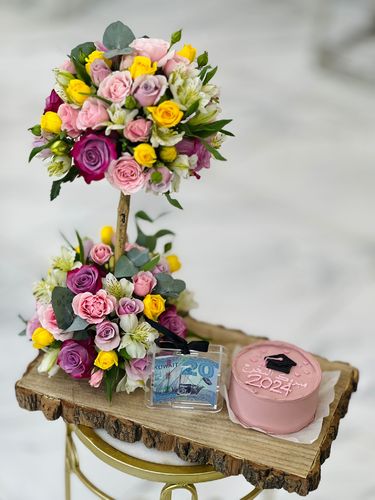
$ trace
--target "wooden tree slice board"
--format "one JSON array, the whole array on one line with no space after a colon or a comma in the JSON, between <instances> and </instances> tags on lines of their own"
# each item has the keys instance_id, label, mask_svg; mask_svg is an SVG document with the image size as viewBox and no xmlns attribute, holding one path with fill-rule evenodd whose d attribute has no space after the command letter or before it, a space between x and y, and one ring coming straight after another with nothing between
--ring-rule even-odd
<instances>
[{"instance_id":1,"label":"wooden tree slice board","mask_svg":"<svg viewBox=\"0 0 375 500\"><path fill-rule=\"evenodd\" d=\"M16 396L20 407L32 411L41 410L47 419L54 420L62 417L67 423L80 424L95 428L103 428L112 436L127 442L143 441L146 446L164 451L172 450L181 458L187 461L200 464L209 464L225 475L241 474L251 483L262 488L283 488L288 491L304 495L317 488L320 481L321 465L329 455L332 442L337 434L340 419L345 416L352 392L356 390L358 379L358 370L347 363L330 361L317 357L324 371L340 370L341 374L335 389L335 398L330 407L330 415L325 418L319 438L312 444L299 444L275 438L253 430L245 429L229 420L226 408L215 414L198 414L194 412L147 408L144 404L144 393L138 390L129 395L122 393L114 395L112 403L107 402L104 391L91 388L86 381L74 381L60 370L52 379L37 373L38 357L29 365L25 374L16 384ZM189 329L199 334L210 338L211 342L225 345L228 350L257 341L260 337L248 336L239 331L204 323L188 317Z\"/></svg>"}]
</instances>

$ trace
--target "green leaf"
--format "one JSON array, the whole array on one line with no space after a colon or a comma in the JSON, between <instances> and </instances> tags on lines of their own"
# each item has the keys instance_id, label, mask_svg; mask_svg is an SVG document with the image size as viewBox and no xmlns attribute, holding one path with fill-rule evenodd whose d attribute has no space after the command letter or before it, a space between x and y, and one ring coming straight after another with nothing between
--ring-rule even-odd
<instances>
[{"instance_id":1,"label":"green leaf","mask_svg":"<svg viewBox=\"0 0 375 500\"><path fill-rule=\"evenodd\" d=\"M164 247L164 252L165 254L169 252L172 248L173 245L172 242L169 242L165 244Z\"/></svg>"},{"instance_id":2,"label":"green leaf","mask_svg":"<svg viewBox=\"0 0 375 500\"><path fill-rule=\"evenodd\" d=\"M178 200L172 198L169 193L165 193L165 195L169 203L173 206L180 209L184 209L183 208L179 202L178 201Z\"/></svg>"},{"instance_id":3,"label":"green leaf","mask_svg":"<svg viewBox=\"0 0 375 500\"><path fill-rule=\"evenodd\" d=\"M77 75L77 77L83 81L88 85L90 86L91 84L91 79L89 75L86 70L85 65L75 58L76 57L71 56L71 60L75 67Z\"/></svg>"},{"instance_id":4,"label":"green leaf","mask_svg":"<svg viewBox=\"0 0 375 500\"><path fill-rule=\"evenodd\" d=\"M40 135L41 137L41 128L40 124L37 124L32 127L31 126L28 130L32 132L32 134L39 137Z\"/></svg>"},{"instance_id":5,"label":"green leaf","mask_svg":"<svg viewBox=\"0 0 375 500\"><path fill-rule=\"evenodd\" d=\"M75 234L76 234L79 246L79 259L82 264L86 263L85 262L84 248L82 239L77 230L75 230Z\"/></svg>"},{"instance_id":6,"label":"green leaf","mask_svg":"<svg viewBox=\"0 0 375 500\"><path fill-rule=\"evenodd\" d=\"M63 330L67 330L74 320L75 316L72 307L72 301L74 297L74 293L67 288L58 286L53 289L52 294L52 304L53 310L55 314L58 326Z\"/></svg>"},{"instance_id":7,"label":"green leaf","mask_svg":"<svg viewBox=\"0 0 375 500\"><path fill-rule=\"evenodd\" d=\"M75 248L63 233L60 230L59 234L72 250L75 250Z\"/></svg>"},{"instance_id":8,"label":"green leaf","mask_svg":"<svg viewBox=\"0 0 375 500\"><path fill-rule=\"evenodd\" d=\"M28 321L24 319L21 315L22 314L18 314L17 316L25 325L29 322Z\"/></svg>"},{"instance_id":9,"label":"green leaf","mask_svg":"<svg viewBox=\"0 0 375 500\"><path fill-rule=\"evenodd\" d=\"M105 56L107 59L111 59L112 58L121 55L130 54L134 51L132 49L128 47L124 47L124 48L117 49L113 49L106 52L105 51Z\"/></svg>"},{"instance_id":10,"label":"green leaf","mask_svg":"<svg viewBox=\"0 0 375 500\"><path fill-rule=\"evenodd\" d=\"M151 222L155 222L154 221L146 212L142 211L138 211L137 213L136 211L135 218L137 219L141 219L153 223Z\"/></svg>"},{"instance_id":11,"label":"green leaf","mask_svg":"<svg viewBox=\"0 0 375 500\"><path fill-rule=\"evenodd\" d=\"M140 268L143 271L149 271L153 270L160 260L160 255L157 255L154 257Z\"/></svg>"},{"instance_id":12,"label":"green leaf","mask_svg":"<svg viewBox=\"0 0 375 500\"><path fill-rule=\"evenodd\" d=\"M74 48L71 51L70 56L71 60L73 58L78 62L84 64L85 62L86 57L94 51L96 50L96 45L92 42L85 42L83 43L78 45Z\"/></svg>"},{"instance_id":13,"label":"green leaf","mask_svg":"<svg viewBox=\"0 0 375 500\"><path fill-rule=\"evenodd\" d=\"M131 42L135 39L135 36L131 29L120 21L117 21L110 24L105 30L103 37L103 43L107 49L123 49L128 47Z\"/></svg>"},{"instance_id":14,"label":"green leaf","mask_svg":"<svg viewBox=\"0 0 375 500\"><path fill-rule=\"evenodd\" d=\"M20 332L19 331L18 336L26 336L26 328L24 329Z\"/></svg>"},{"instance_id":15,"label":"green leaf","mask_svg":"<svg viewBox=\"0 0 375 500\"><path fill-rule=\"evenodd\" d=\"M209 152L213 155L215 159L222 161L226 161L226 158L221 155L219 151L207 142L202 140L202 143Z\"/></svg>"},{"instance_id":16,"label":"green leaf","mask_svg":"<svg viewBox=\"0 0 375 500\"><path fill-rule=\"evenodd\" d=\"M118 353L123 359L127 360L131 360L132 358L127 352L126 348L122 348L122 349L118 351Z\"/></svg>"},{"instance_id":17,"label":"green leaf","mask_svg":"<svg viewBox=\"0 0 375 500\"><path fill-rule=\"evenodd\" d=\"M28 160L29 163L37 154L43 150L48 148L56 141L56 137L54 137L54 138L47 142L47 143L37 147L34 147L30 153Z\"/></svg>"},{"instance_id":18,"label":"green leaf","mask_svg":"<svg viewBox=\"0 0 375 500\"><path fill-rule=\"evenodd\" d=\"M208 72L211 67L212 66L208 65L202 68L200 73L199 74L199 78L203 81L207 72Z\"/></svg>"},{"instance_id":19,"label":"green leaf","mask_svg":"<svg viewBox=\"0 0 375 500\"><path fill-rule=\"evenodd\" d=\"M199 131L206 131L211 132L211 135L222 130L225 126L232 122L232 119L221 119L223 120L218 120L210 123L197 125L196 126L192 125L189 126L192 133L196 133Z\"/></svg>"},{"instance_id":20,"label":"green leaf","mask_svg":"<svg viewBox=\"0 0 375 500\"><path fill-rule=\"evenodd\" d=\"M60 194L61 188L61 184L68 182L72 182L75 178L79 176L79 172L77 168L73 165L68 172L64 177L53 182L52 185L50 195L50 200L52 201Z\"/></svg>"},{"instance_id":21,"label":"green leaf","mask_svg":"<svg viewBox=\"0 0 375 500\"><path fill-rule=\"evenodd\" d=\"M127 256L132 262L135 266L140 267L147 263L149 260L149 251L147 250L140 250L136 248L132 248L128 253L127 251Z\"/></svg>"},{"instance_id":22,"label":"green leaf","mask_svg":"<svg viewBox=\"0 0 375 500\"><path fill-rule=\"evenodd\" d=\"M211 70L207 72L203 80L203 85L204 85L208 84L211 79L213 78L217 71L218 67L218 65Z\"/></svg>"},{"instance_id":23,"label":"green leaf","mask_svg":"<svg viewBox=\"0 0 375 500\"><path fill-rule=\"evenodd\" d=\"M155 276L157 280L157 284L153 292L157 294L158 293L163 296L168 297L177 298L182 291L186 288L186 284L183 280L175 279L170 275L166 273L159 273Z\"/></svg>"},{"instance_id":24,"label":"green leaf","mask_svg":"<svg viewBox=\"0 0 375 500\"><path fill-rule=\"evenodd\" d=\"M142 231L138 225L137 226L137 233L138 231L136 243L141 246L143 246L147 248L152 252L153 252L156 246L157 240L153 235L147 235Z\"/></svg>"},{"instance_id":25,"label":"green leaf","mask_svg":"<svg viewBox=\"0 0 375 500\"><path fill-rule=\"evenodd\" d=\"M170 41L170 47L175 44L179 42L181 39L182 33L182 29L181 29L177 31L173 33L172 33Z\"/></svg>"},{"instance_id":26,"label":"green leaf","mask_svg":"<svg viewBox=\"0 0 375 500\"><path fill-rule=\"evenodd\" d=\"M162 237L168 235L174 236L176 234L173 231L165 229L162 229L158 231L153 235L158 239Z\"/></svg>"},{"instance_id":27,"label":"green leaf","mask_svg":"<svg viewBox=\"0 0 375 500\"><path fill-rule=\"evenodd\" d=\"M105 371L104 376L105 390L107 397L107 398L110 402L112 399L113 392L116 386L118 381L119 371L119 366L114 365L114 366L110 368L111 369Z\"/></svg>"},{"instance_id":28,"label":"green leaf","mask_svg":"<svg viewBox=\"0 0 375 500\"><path fill-rule=\"evenodd\" d=\"M73 339L76 340L86 340L90 338L90 335L88 331L86 330L78 330L80 331L75 331L74 334Z\"/></svg>"},{"instance_id":29,"label":"green leaf","mask_svg":"<svg viewBox=\"0 0 375 500\"><path fill-rule=\"evenodd\" d=\"M208 63L208 53L206 50L203 54L199 55L197 59L198 69L199 69L207 65Z\"/></svg>"},{"instance_id":30,"label":"green leaf","mask_svg":"<svg viewBox=\"0 0 375 500\"><path fill-rule=\"evenodd\" d=\"M197 110L199 106L200 101L198 98L198 100L191 104L186 111L184 115L184 119L185 119L190 116L197 111Z\"/></svg>"},{"instance_id":31,"label":"green leaf","mask_svg":"<svg viewBox=\"0 0 375 500\"><path fill-rule=\"evenodd\" d=\"M235 137L235 135L231 132L224 129L221 129L220 132L225 135L233 137Z\"/></svg>"},{"instance_id":32,"label":"green leaf","mask_svg":"<svg viewBox=\"0 0 375 500\"><path fill-rule=\"evenodd\" d=\"M134 276L138 271L138 269L126 255L122 255L117 262L115 266L115 269L114 274L116 278L126 278Z\"/></svg>"},{"instance_id":33,"label":"green leaf","mask_svg":"<svg viewBox=\"0 0 375 500\"><path fill-rule=\"evenodd\" d=\"M71 325L68 327L68 331L75 332L77 332L83 330L89 325L85 320L78 316L76 316L73 321Z\"/></svg>"},{"instance_id":34,"label":"green leaf","mask_svg":"<svg viewBox=\"0 0 375 500\"><path fill-rule=\"evenodd\" d=\"M130 95L126 97L125 102L125 108L129 110L133 110L133 109L137 108L137 102L133 96Z\"/></svg>"}]
</instances>

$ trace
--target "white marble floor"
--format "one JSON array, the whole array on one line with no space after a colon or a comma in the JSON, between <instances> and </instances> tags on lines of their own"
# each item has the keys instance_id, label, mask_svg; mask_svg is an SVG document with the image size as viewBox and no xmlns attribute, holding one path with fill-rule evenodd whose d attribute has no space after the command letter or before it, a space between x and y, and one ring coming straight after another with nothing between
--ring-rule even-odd
<instances>
[{"instance_id":1,"label":"white marble floor","mask_svg":"<svg viewBox=\"0 0 375 500\"><path fill-rule=\"evenodd\" d=\"M32 310L31 284L43 273L49 258L60 247L59 230L71 235L74 227L95 237L100 226L114 223L117 194L103 182L86 188L79 183L64 188L62 196L51 205L48 200L49 182L37 161L28 167L26 160L30 138L25 129L38 120L44 96L49 92L52 81L51 67L62 61L69 48L82 40L98 38L106 25L117 17L129 23L138 35L148 33L162 37L183 26L186 40L209 52L211 59L219 64L218 82L222 85L222 99L225 116L234 117L233 130L237 136L225 145L226 164L216 164L199 181L183 186L180 198L185 212L171 211L164 224L178 231L175 247L184 264L182 275L196 292L200 307L195 315L203 320L241 328L245 331L294 342L330 358L350 361L362 370L359 391L352 399L349 413L343 421L329 460L323 465L321 487L309 496L315 500L371 500L374 496L375 434L373 428L375 404L374 364L375 294L375 119L374 90L318 70L312 52L314 0L294 0L174 1L42 1L0 1L1 78L0 83L0 146L3 157L0 175L1 252L0 267L2 346L0 361L0 500L59 500L63 498L63 423L45 421L42 415L19 410L12 386L34 354L26 341L15 335L20 326L16 313L30 314ZM85 455L83 461L92 478L96 478L120 500L155 500L161 487L122 476ZM241 476L198 487L204 500L235 500L247 492L248 486ZM169 209L162 199L141 195L134 198L133 206L155 214ZM75 483L73 499L85 500L93 497ZM290 498L286 492L276 492L274 499Z\"/></svg>"}]
</instances>

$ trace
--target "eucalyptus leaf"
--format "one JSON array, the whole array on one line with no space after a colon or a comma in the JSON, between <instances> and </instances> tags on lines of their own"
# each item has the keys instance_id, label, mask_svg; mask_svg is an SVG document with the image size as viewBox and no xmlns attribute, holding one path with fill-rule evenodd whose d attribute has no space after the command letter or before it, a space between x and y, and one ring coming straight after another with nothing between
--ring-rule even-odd
<instances>
[{"instance_id":1,"label":"eucalyptus leaf","mask_svg":"<svg viewBox=\"0 0 375 500\"><path fill-rule=\"evenodd\" d=\"M59 328L63 330L67 330L74 320L75 316L72 307L72 302L75 294L65 287L60 287L58 286L53 289L52 294L52 307L55 314L57 323Z\"/></svg>"},{"instance_id":2,"label":"eucalyptus leaf","mask_svg":"<svg viewBox=\"0 0 375 500\"><path fill-rule=\"evenodd\" d=\"M150 271L154 269L159 262L160 260L160 255L157 255L141 267L141 270L144 271Z\"/></svg>"},{"instance_id":3,"label":"eucalyptus leaf","mask_svg":"<svg viewBox=\"0 0 375 500\"><path fill-rule=\"evenodd\" d=\"M71 325L68 327L68 331L75 332L77 332L85 329L89 324L82 318L78 316L76 316L73 321Z\"/></svg>"},{"instance_id":4,"label":"eucalyptus leaf","mask_svg":"<svg viewBox=\"0 0 375 500\"><path fill-rule=\"evenodd\" d=\"M134 51L132 49L128 47L123 47L125 48L116 49L112 49L106 52L105 53L105 57L108 59L110 59L114 57L122 55L130 54Z\"/></svg>"},{"instance_id":5,"label":"eucalyptus leaf","mask_svg":"<svg viewBox=\"0 0 375 500\"><path fill-rule=\"evenodd\" d=\"M138 269L126 255L122 255L117 262L115 268L114 274L116 278L126 278L134 276L138 271Z\"/></svg>"},{"instance_id":6,"label":"eucalyptus leaf","mask_svg":"<svg viewBox=\"0 0 375 500\"><path fill-rule=\"evenodd\" d=\"M186 284L183 280L175 279L170 275L166 273L158 273L156 276L157 284L153 292L157 294L160 294L166 297L177 298L182 291L186 288Z\"/></svg>"},{"instance_id":7,"label":"eucalyptus leaf","mask_svg":"<svg viewBox=\"0 0 375 500\"><path fill-rule=\"evenodd\" d=\"M127 256L132 262L135 266L140 267L147 263L149 260L149 251L147 250L140 250L136 248L132 248L128 253L127 251Z\"/></svg>"},{"instance_id":8,"label":"eucalyptus leaf","mask_svg":"<svg viewBox=\"0 0 375 500\"><path fill-rule=\"evenodd\" d=\"M184 209L183 208L179 202L178 201L178 200L172 198L169 193L165 193L165 195L169 203L173 206L180 209Z\"/></svg>"},{"instance_id":9,"label":"eucalyptus leaf","mask_svg":"<svg viewBox=\"0 0 375 500\"><path fill-rule=\"evenodd\" d=\"M74 332L74 340L86 340L90 338L90 335L88 331L86 330L80 330Z\"/></svg>"},{"instance_id":10,"label":"eucalyptus leaf","mask_svg":"<svg viewBox=\"0 0 375 500\"><path fill-rule=\"evenodd\" d=\"M141 210L141 211L136 212L135 217L137 220L138 218L152 223L154 220L145 212Z\"/></svg>"},{"instance_id":11,"label":"eucalyptus leaf","mask_svg":"<svg viewBox=\"0 0 375 500\"><path fill-rule=\"evenodd\" d=\"M106 29L103 36L103 43L107 49L111 50L116 49L123 49L128 47L131 42L135 39L135 36L131 29L120 21L117 21L110 24Z\"/></svg>"},{"instance_id":12,"label":"eucalyptus leaf","mask_svg":"<svg viewBox=\"0 0 375 500\"><path fill-rule=\"evenodd\" d=\"M152 235L146 235L141 229L137 223L137 236L136 243L141 246L143 246L149 249L151 253L155 249L157 241L156 237Z\"/></svg>"}]
</instances>

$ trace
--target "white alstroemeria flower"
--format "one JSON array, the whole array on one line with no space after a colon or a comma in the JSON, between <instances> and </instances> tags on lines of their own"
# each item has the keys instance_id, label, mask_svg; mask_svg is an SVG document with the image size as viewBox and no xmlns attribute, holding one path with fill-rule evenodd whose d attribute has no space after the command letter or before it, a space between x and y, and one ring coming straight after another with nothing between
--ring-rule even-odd
<instances>
[{"instance_id":1,"label":"white alstroemeria flower","mask_svg":"<svg viewBox=\"0 0 375 500\"><path fill-rule=\"evenodd\" d=\"M59 96L67 103L68 99L65 93L65 89L69 84L70 80L76 78L73 74L67 71L63 70L59 68L56 68L52 71L55 73L55 77L57 85L54 89ZM60 95L62 91L63 95Z\"/></svg>"},{"instance_id":2,"label":"white alstroemeria flower","mask_svg":"<svg viewBox=\"0 0 375 500\"><path fill-rule=\"evenodd\" d=\"M190 176L190 170L195 168L197 161L197 155L193 155L189 157L188 155L178 155L176 159L168 166L173 171L175 175L173 176L171 184L172 192L178 192L180 185L181 179L188 179Z\"/></svg>"},{"instance_id":3,"label":"white alstroemeria flower","mask_svg":"<svg viewBox=\"0 0 375 500\"><path fill-rule=\"evenodd\" d=\"M158 127L155 123L152 127L151 140L151 145L155 148L161 146L174 146L183 139L184 132L179 133L175 130L165 127Z\"/></svg>"},{"instance_id":4,"label":"white alstroemeria flower","mask_svg":"<svg viewBox=\"0 0 375 500\"><path fill-rule=\"evenodd\" d=\"M204 100L203 107L209 103L210 99L202 90L202 82L198 75L186 70L186 68L182 66L178 66L169 76L168 82L175 102L176 102L183 111L187 109L198 100Z\"/></svg>"},{"instance_id":5,"label":"white alstroemeria flower","mask_svg":"<svg viewBox=\"0 0 375 500\"><path fill-rule=\"evenodd\" d=\"M52 263L52 267L59 270L67 272L73 269L75 263L75 259L76 251L70 248L63 246L61 248L61 255L53 258Z\"/></svg>"},{"instance_id":6,"label":"white alstroemeria flower","mask_svg":"<svg viewBox=\"0 0 375 500\"><path fill-rule=\"evenodd\" d=\"M51 302L52 298L52 290L50 285L43 279L33 284L32 292L37 302L39 302L43 304L48 304Z\"/></svg>"},{"instance_id":7,"label":"white alstroemeria flower","mask_svg":"<svg viewBox=\"0 0 375 500\"><path fill-rule=\"evenodd\" d=\"M211 138L211 144L214 148L219 149L223 143L225 141L226 137L223 133L219 132L215 134L215 136Z\"/></svg>"},{"instance_id":8,"label":"white alstroemeria flower","mask_svg":"<svg viewBox=\"0 0 375 500\"><path fill-rule=\"evenodd\" d=\"M50 268L47 273L47 277L45 280L48 285L49 285L51 290L52 290L57 286L66 286L66 284L67 272L59 269L56 269Z\"/></svg>"},{"instance_id":9,"label":"white alstroemeria flower","mask_svg":"<svg viewBox=\"0 0 375 500\"><path fill-rule=\"evenodd\" d=\"M119 349L125 348L128 354L133 358L143 358L148 352L154 348L154 343L155 339L160 335L149 323L143 321L139 323L138 322L137 326L130 331L126 331L122 339L120 344ZM120 323L121 326L121 320Z\"/></svg>"},{"instance_id":10,"label":"white alstroemeria flower","mask_svg":"<svg viewBox=\"0 0 375 500\"><path fill-rule=\"evenodd\" d=\"M199 108L199 112L195 116L189 120L189 124L194 126L213 122L221 111L221 108L215 103L211 103L203 108Z\"/></svg>"},{"instance_id":11,"label":"white alstroemeria flower","mask_svg":"<svg viewBox=\"0 0 375 500\"><path fill-rule=\"evenodd\" d=\"M194 293L186 289L185 290L181 292L177 299L172 299L171 301L176 307L178 312L187 313L192 309L197 308L199 304L195 301L194 297Z\"/></svg>"},{"instance_id":12,"label":"white alstroemeria flower","mask_svg":"<svg viewBox=\"0 0 375 500\"><path fill-rule=\"evenodd\" d=\"M116 387L116 392L125 392L129 394L133 392L139 387L144 389L147 393L148 388L146 386L145 382L142 380L137 380L130 378L126 375L118 382L118 383Z\"/></svg>"},{"instance_id":13,"label":"white alstroemeria flower","mask_svg":"<svg viewBox=\"0 0 375 500\"><path fill-rule=\"evenodd\" d=\"M55 156L50 163L47 168L49 176L58 179L62 178L71 168L72 160L70 156L65 155L61 156Z\"/></svg>"},{"instance_id":14,"label":"white alstroemeria flower","mask_svg":"<svg viewBox=\"0 0 375 500\"><path fill-rule=\"evenodd\" d=\"M106 277L103 281L104 288L109 294L113 296L118 300L123 297L131 298L133 293L134 288L134 284L125 278L118 280L112 273L108 273Z\"/></svg>"},{"instance_id":15,"label":"white alstroemeria flower","mask_svg":"<svg viewBox=\"0 0 375 500\"><path fill-rule=\"evenodd\" d=\"M105 134L109 136L112 130L123 130L128 123L133 120L138 113L138 109L130 110L122 108L120 104L116 103L112 103L107 110L108 114L110 118L110 121L101 122L100 126L106 126Z\"/></svg>"},{"instance_id":16,"label":"white alstroemeria flower","mask_svg":"<svg viewBox=\"0 0 375 500\"><path fill-rule=\"evenodd\" d=\"M50 349L46 350L42 360L37 369L39 373L48 373L48 376L51 377L55 375L59 369L59 367L57 364L57 359L60 349L59 347L55 349Z\"/></svg>"},{"instance_id":17,"label":"white alstroemeria flower","mask_svg":"<svg viewBox=\"0 0 375 500\"><path fill-rule=\"evenodd\" d=\"M120 315L120 325L123 331L126 332L132 332L135 330L138 325L138 320L136 314L133 313L129 314Z\"/></svg>"}]
</instances>

